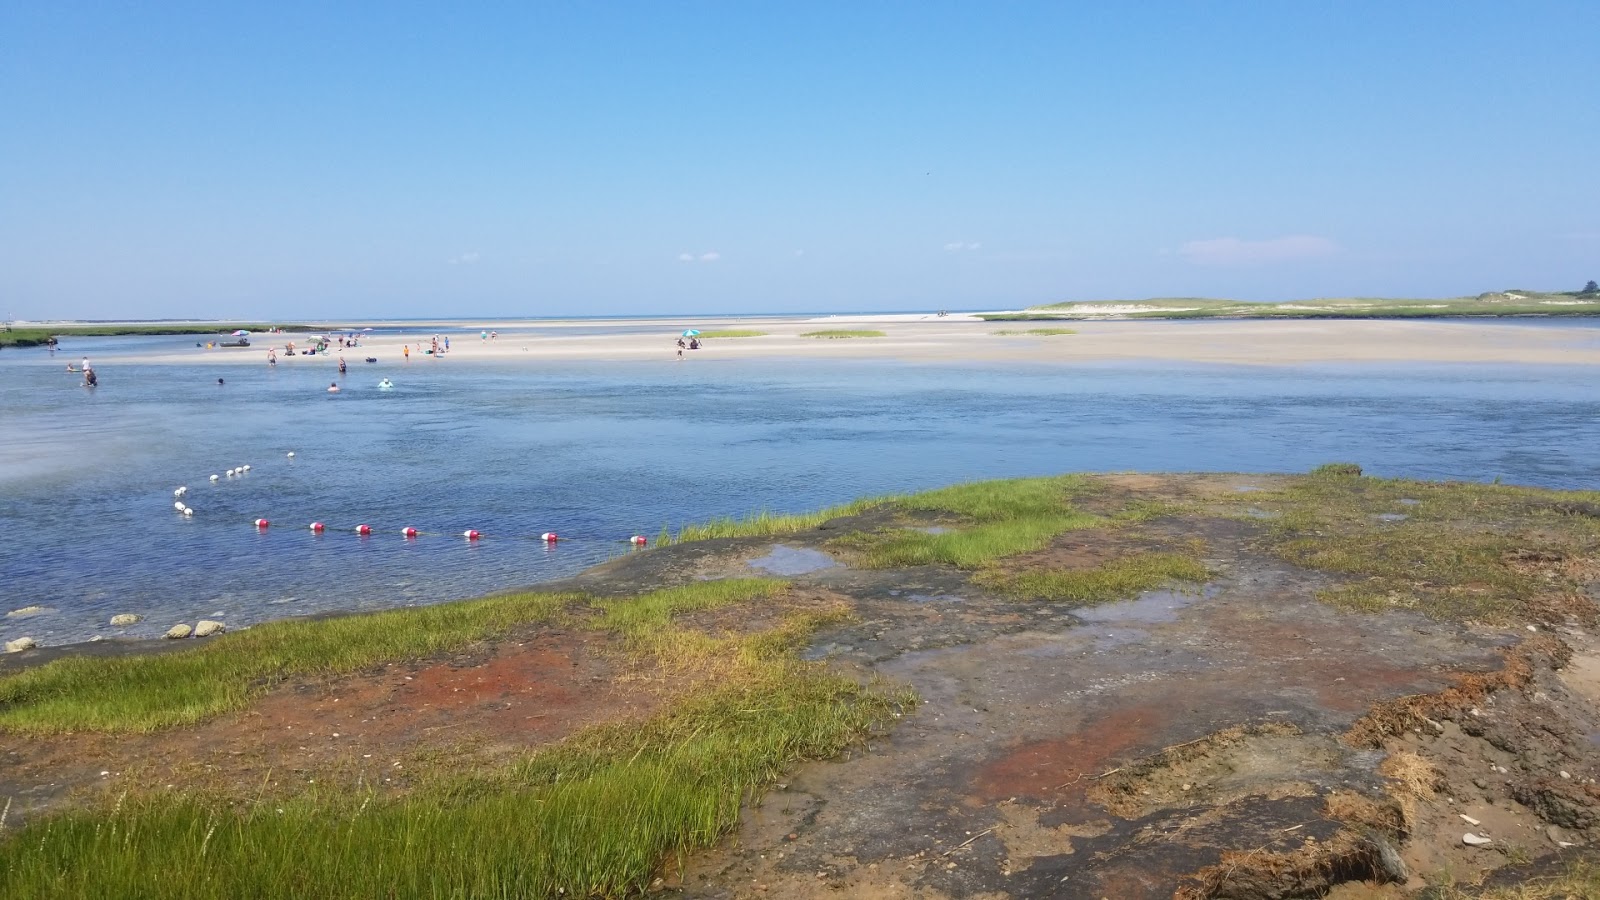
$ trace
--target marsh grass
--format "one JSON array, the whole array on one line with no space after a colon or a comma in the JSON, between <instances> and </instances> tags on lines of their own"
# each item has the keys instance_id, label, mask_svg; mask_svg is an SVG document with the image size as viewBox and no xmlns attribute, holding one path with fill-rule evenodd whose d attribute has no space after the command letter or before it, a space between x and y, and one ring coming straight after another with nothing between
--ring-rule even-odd
<instances>
[{"instance_id":1,"label":"marsh grass","mask_svg":"<svg viewBox=\"0 0 1600 900\"><path fill-rule=\"evenodd\" d=\"M793 657L793 650L839 611L790 615L775 629L744 637L697 636L705 660L721 659L720 678L708 680L654 719L595 727L499 770L426 780L405 796L326 788L280 801L248 801L155 791L46 819L0 839L0 895L9 898L144 896L192 898L399 897L609 897L642 893L663 862L709 845L736 825L741 808L797 760L834 756L917 702L914 694L859 683ZM673 620L685 613L775 598L785 585L771 578L697 584L599 604L599 626L619 633L634 654L676 653L683 645Z\"/></svg>"},{"instance_id":2,"label":"marsh grass","mask_svg":"<svg viewBox=\"0 0 1600 900\"><path fill-rule=\"evenodd\" d=\"M674 536L665 525L656 540L657 546L720 538L787 535L815 528L834 518L858 514L884 502L886 498L867 498L809 513L783 514L762 510L744 518L721 518L702 523L683 526Z\"/></svg>"},{"instance_id":3,"label":"marsh grass","mask_svg":"<svg viewBox=\"0 0 1600 900\"><path fill-rule=\"evenodd\" d=\"M251 698L292 677L345 674L380 663L430 657L505 633L515 626L547 620L579 598L572 594L517 593L461 602L315 620L276 621L216 637L193 649L157 655L108 658L68 657L0 679L0 729L31 732L98 731L147 732L169 726L189 724L245 706Z\"/></svg>"},{"instance_id":4,"label":"marsh grass","mask_svg":"<svg viewBox=\"0 0 1600 900\"><path fill-rule=\"evenodd\" d=\"M1466 892L1452 885L1437 885L1431 893L1440 900L1593 900L1600 897L1600 866L1593 861L1580 859L1567 864L1564 870L1555 875L1530 878L1523 883L1515 886L1478 889Z\"/></svg>"},{"instance_id":5,"label":"marsh grass","mask_svg":"<svg viewBox=\"0 0 1600 900\"><path fill-rule=\"evenodd\" d=\"M1578 593L1580 587L1567 564L1593 564L1600 551L1600 493L1556 492L1510 486L1467 483L1437 483L1367 478L1324 467L1277 492L1252 495L1252 502L1280 513L1269 527L1268 547L1282 558L1302 567L1349 576L1347 582L1324 591L1318 597L1338 607L1365 612L1408 607L1439 619L1501 623L1539 617L1536 605L1553 595ZM1517 559L1544 561L1519 566Z\"/></svg>"},{"instance_id":6,"label":"marsh grass","mask_svg":"<svg viewBox=\"0 0 1600 900\"><path fill-rule=\"evenodd\" d=\"M1123 599L1175 582L1202 584L1212 576L1203 563L1190 556L1173 553L1150 552L1115 560L1093 568L1077 570L1029 570L1014 572L991 569L979 573L973 580L980 585L1000 593L1033 599L1070 602L1080 605L1096 604Z\"/></svg>"},{"instance_id":7,"label":"marsh grass","mask_svg":"<svg viewBox=\"0 0 1600 900\"><path fill-rule=\"evenodd\" d=\"M702 341L707 339L742 338L748 338L765 336L769 333L759 330L739 329L704 330L699 336Z\"/></svg>"},{"instance_id":8,"label":"marsh grass","mask_svg":"<svg viewBox=\"0 0 1600 900\"><path fill-rule=\"evenodd\" d=\"M880 330L863 330L829 329L802 333L798 336L805 337L827 339L868 338L885 337L886 333Z\"/></svg>"},{"instance_id":9,"label":"marsh grass","mask_svg":"<svg viewBox=\"0 0 1600 900\"><path fill-rule=\"evenodd\" d=\"M1064 532L1108 525L1107 519L1073 508L1073 498L1090 490L1090 482L1081 475L966 483L883 501L885 505L903 513L920 513L953 520L952 530L934 533L915 528L893 528L854 532L829 543L851 555L855 563L872 569L937 564L973 569L1001 558L1040 549Z\"/></svg>"},{"instance_id":10,"label":"marsh grass","mask_svg":"<svg viewBox=\"0 0 1600 900\"><path fill-rule=\"evenodd\" d=\"M1078 334L1077 330L1068 328L1034 328L1030 329L1005 329L994 332L995 335L1010 336L1022 335L1031 336L1048 336L1071 335Z\"/></svg>"},{"instance_id":11,"label":"marsh grass","mask_svg":"<svg viewBox=\"0 0 1600 900\"><path fill-rule=\"evenodd\" d=\"M253 323L208 323L204 324L88 325L73 325L0 329L0 345L31 346L45 345L50 337L67 338L85 336L158 335L222 335L237 329L264 332L276 326ZM309 326L280 326L289 331L309 331Z\"/></svg>"}]
</instances>

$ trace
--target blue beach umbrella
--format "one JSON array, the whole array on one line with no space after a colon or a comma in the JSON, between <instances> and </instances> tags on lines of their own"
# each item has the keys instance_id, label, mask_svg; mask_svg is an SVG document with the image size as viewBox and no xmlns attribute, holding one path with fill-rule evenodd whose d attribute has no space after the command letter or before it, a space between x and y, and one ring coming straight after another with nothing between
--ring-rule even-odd
<instances>
[{"instance_id":1,"label":"blue beach umbrella","mask_svg":"<svg viewBox=\"0 0 1600 900\"><path fill-rule=\"evenodd\" d=\"M698 336L701 332L698 330L693 329L689 329L682 332L682 336L687 337Z\"/></svg>"}]
</instances>

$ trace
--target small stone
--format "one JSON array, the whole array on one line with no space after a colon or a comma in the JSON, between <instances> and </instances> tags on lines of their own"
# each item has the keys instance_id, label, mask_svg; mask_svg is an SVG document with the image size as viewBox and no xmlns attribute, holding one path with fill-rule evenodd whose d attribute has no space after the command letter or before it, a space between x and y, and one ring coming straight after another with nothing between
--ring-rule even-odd
<instances>
[{"instance_id":1,"label":"small stone","mask_svg":"<svg viewBox=\"0 0 1600 900\"><path fill-rule=\"evenodd\" d=\"M1484 846L1492 843L1492 839L1472 833L1465 833L1462 837L1462 842L1469 846Z\"/></svg>"},{"instance_id":2,"label":"small stone","mask_svg":"<svg viewBox=\"0 0 1600 900\"><path fill-rule=\"evenodd\" d=\"M193 633L193 629L189 625L180 623L172 627L164 634L164 638L171 639L180 639L187 638Z\"/></svg>"},{"instance_id":3,"label":"small stone","mask_svg":"<svg viewBox=\"0 0 1600 900\"><path fill-rule=\"evenodd\" d=\"M1459 817L1470 825L1475 827L1481 824L1481 821L1465 814L1459 814Z\"/></svg>"},{"instance_id":4,"label":"small stone","mask_svg":"<svg viewBox=\"0 0 1600 900\"><path fill-rule=\"evenodd\" d=\"M8 641L4 645L6 653L20 652L33 649L38 646L36 641L30 637L23 637L14 640Z\"/></svg>"},{"instance_id":5,"label":"small stone","mask_svg":"<svg viewBox=\"0 0 1600 900\"><path fill-rule=\"evenodd\" d=\"M1571 777L1570 773L1564 770L1559 772L1559 776L1563 779L1570 779Z\"/></svg>"},{"instance_id":6,"label":"small stone","mask_svg":"<svg viewBox=\"0 0 1600 900\"><path fill-rule=\"evenodd\" d=\"M130 626L141 621L143 617L137 614L117 614L110 618L110 626L121 627Z\"/></svg>"},{"instance_id":7,"label":"small stone","mask_svg":"<svg viewBox=\"0 0 1600 900\"><path fill-rule=\"evenodd\" d=\"M1486 780L1481 778L1473 778L1473 785L1481 790L1488 790L1488 784Z\"/></svg>"},{"instance_id":8,"label":"small stone","mask_svg":"<svg viewBox=\"0 0 1600 900\"><path fill-rule=\"evenodd\" d=\"M35 605L25 607L10 611L7 615L7 618L22 618L36 615L49 611L46 607Z\"/></svg>"},{"instance_id":9,"label":"small stone","mask_svg":"<svg viewBox=\"0 0 1600 900\"><path fill-rule=\"evenodd\" d=\"M1537 626L1531 624L1526 626L1528 631L1533 632L1537 632Z\"/></svg>"},{"instance_id":10,"label":"small stone","mask_svg":"<svg viewBox=\"0 0 1600 900\"><path fill-rule=\"evenodd\" d=\"M224 623L212 620L200 620L195 627L194 632L194 636L199 637L206 637L221 633L226 629Z\"/></svg>"}]
</instances>

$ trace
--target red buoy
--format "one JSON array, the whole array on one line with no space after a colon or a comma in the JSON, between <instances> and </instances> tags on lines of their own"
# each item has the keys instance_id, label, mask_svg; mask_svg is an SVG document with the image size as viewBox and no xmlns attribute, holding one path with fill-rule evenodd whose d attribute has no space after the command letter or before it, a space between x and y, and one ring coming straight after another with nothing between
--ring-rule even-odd
<instances>
[{"instance_id":1,"label":"red buoy","mask_svg":"<svg viewBox=\"0 0 1600 900\"><path fill-rule=\"evenodd\" d=\"M470 529L463 532L463 536L470 541L478 540L481 536L480 532Z\"/></svg>"},{"instance_id":2,"label":"red buoy","mask_svg":"<svg viewBox=\"0 0 1600 900\"><path fill-rule=\"evenodd\" d=\"M259 518L254 521L255 526L259 529L265 529L269 527L269 521L263 518Z\"/></svg>"},{"instance_id":3,"label":"red buoy","mask_svg":"<svg viewBox=\"0 0 1600 900\"><path fill-rule=\"evenodd\" d=\"M407 527L402 530L403 535L408 538L413 538L417 537L419 533L418 530L413 527Z\"/></svg>"},{"instance_id":4,"label":"red buoy","mask_svg":"<svg viewBox=\"0 0 1600 900\"><path fill-rule=\"evenodd\" d=\"M636 535L630 539L632 544L636 546L644 546L647 544L647 540L644 536Z\"/></svg>"},{"instance_id":5,"label":"red buoy","mask_svg":"<svg viewBox=\"0 0 1600 900\"><path fill-rule=\"evenodd\" d=\"M314 532L321 533L324 529L325 525L321 522L311 522L309 528Z\"/></svg>"},{"instance_id":6,"label":"red buoy","mask_svg":"<svg viewBox=\"0 0 1600 900\"><path fill-rule=\"evenodd\" d=\"M371 531L371 527L366 524L360 524L355 527L355 532L360 535L370 535Z\"/></svg>"},{"instance_id":7,"label":"red buoy","mask_svg":"<svg viewBox=\"0 0 1600 900\"><path fill-rule=\"evenodd\" d=\"M551 532L542 534L542 540L548 543L554 543L558 541L558 534Z\"/></svg>"}]
</instances>

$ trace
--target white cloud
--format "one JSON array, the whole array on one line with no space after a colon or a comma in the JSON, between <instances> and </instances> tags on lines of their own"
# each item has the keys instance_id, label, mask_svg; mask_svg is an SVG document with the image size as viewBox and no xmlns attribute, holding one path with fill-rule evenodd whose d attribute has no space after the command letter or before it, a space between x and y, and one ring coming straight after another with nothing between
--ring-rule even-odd
<instances>
[{"instance_id":1,"label":"white cloud","mask_svg":"<svg viewBox=\"0 0 1600 900\"><path fill-rule=\"evenodd\" d=\"M695 257L689 253L680 253L677 258L681 262L689 263L695 261Z\"/></svg>"},{"instance_id":2,"label":"white cloud","mask_svg":"<svg viewBox=\"0 0 1600 900\"><path fill-rule=\"evenodd\" d=\"M475 264L481 260L482 256L480 252L476 251L469 251L461 254L448 260L449 265L470 265Z\"/></svg>"},{"instance_id":3,"label":"white cloud","mask_svg":"<svg viewBox=\"0 0 1600 900\"><path fill-rule=\"evenodd\" d=\"M721 254L716 251L709 251L702 254L699 258L701 262L715 262L721 259Z\"/></svg>"},{"instance_id":4,"label":"white cloud","mask_svg":"<svg viewBox=\"0 0 1600 900\"><path fill-rule=\"evenodd\" d=\"M955 252L974 251L980 249L982 245L978 242L968 242L956 241L946 243L942 248L947 252Z\"/></svg>"},{"instance_id":5,"label":"white cloud","mask_svg":"<svg viewBox=\"0 0 1600 900\"><path fill-rule=\"evenodd\" d=\"M1186 242L1179 247L1178 254L1190 263L1209 266L1250 266L1324 258L1338 253L1341 248L1334 242L1326 238L1307 235L1293 235L1262 240L1246 240L1230 237Z\"/></svg>"}]
</instances>

